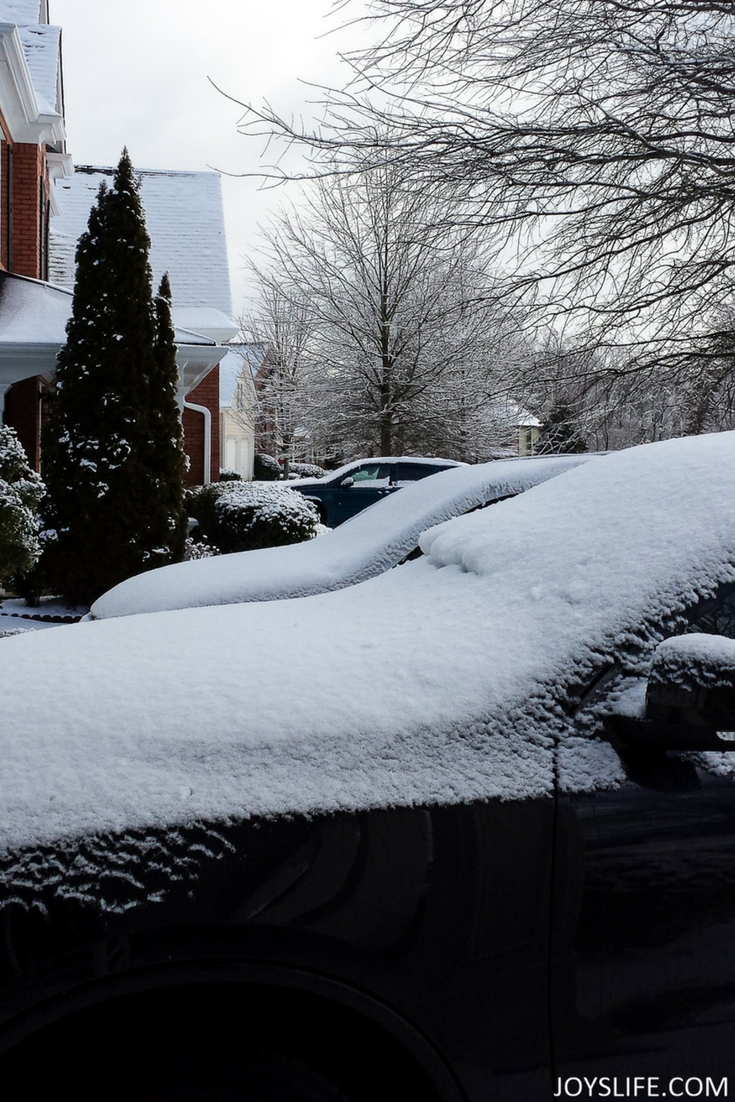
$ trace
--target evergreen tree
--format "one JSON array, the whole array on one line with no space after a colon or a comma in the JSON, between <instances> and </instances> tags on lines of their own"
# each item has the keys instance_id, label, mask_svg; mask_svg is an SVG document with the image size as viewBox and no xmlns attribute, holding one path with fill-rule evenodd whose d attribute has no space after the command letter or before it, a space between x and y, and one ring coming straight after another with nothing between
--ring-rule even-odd
<instances>
[{"instance_id":1,"label":"evergreen tree","mask_svg":"<svg viewBox=\"0 0 735 1102\"><path fill-rule=\"evenodd\" d=\"M67 343L59 354L43 470L48 490L46 521L57 537L46 545L45 561L53 585L71 600L90 601L128 576L182 558L185 520L182 480L184 462L175 396L176 373L167 281L154 307L148 252L150 244L133 166L125 149L110 188L102 184L85 233L79 239L72 315L67 326Z\"/></svg>"},{"instance_id":2,"label":"evergreen tree","mask_svg":"<svg viewBox=\"0 0 735 1102\"><path fill-rule=\"evenodd\" d=\"M561 402L553 406L545 419L539 435L535 451L539 454L583 453L588 450L587 444L579 432L574 421L574 413L568 404Z\"/></svg>"}]
</instances>

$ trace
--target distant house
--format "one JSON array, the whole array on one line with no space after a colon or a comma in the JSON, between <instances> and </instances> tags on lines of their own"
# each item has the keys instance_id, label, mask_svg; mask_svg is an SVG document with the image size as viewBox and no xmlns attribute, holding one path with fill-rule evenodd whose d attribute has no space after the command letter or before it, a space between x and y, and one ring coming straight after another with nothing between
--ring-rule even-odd
<instances>
[{"instance_id":1,"label":"distant house","mask_svg":"<svg viewBox=\"0 0 735 1102\"><path fill-rule=\"evenodd\" d=\"M258 418L255 378L260 374L270 346L265 342L231 342L227 355L220 363L220 415L221 467L235 472L246 480L252 480Z\"/></svg>"},{"instance_id":2,"label":"distant house","mask_svg":"<svg viewBox=\"0 0 735 1102\"><path fill-rule=\"evenodd\" d=\"M518 456L532 455L536 453L537 444L542 423L539 419L515 403L511 403L514 407L512 421L518 433Z\"/></svg>"},{"instance_id":3,"label":"distant house","mask_svg":"<svg viewBox=\"0 0 735 1102\"><path fill-rule=\"evenodd\" d=\"M0 414L4 424L14 426L34 468L40 469L44 400L55 369L57 353L66 341L65 326L71 310L76 241L84 229L101 181L110 177L114 169L83 166L74 171L66 146L59 28L48 24L48 0L0 0ZM172 283L179 377L179 401L182 408L185 446L190 458L190 482L203 482L217 477L220 462L219 363L228 350L222 344L238 332L232 317L220 180L216 172L142 172L142 197L152 242L151 262L156 282L167 269Z\"/></svg>"}]
</instances>

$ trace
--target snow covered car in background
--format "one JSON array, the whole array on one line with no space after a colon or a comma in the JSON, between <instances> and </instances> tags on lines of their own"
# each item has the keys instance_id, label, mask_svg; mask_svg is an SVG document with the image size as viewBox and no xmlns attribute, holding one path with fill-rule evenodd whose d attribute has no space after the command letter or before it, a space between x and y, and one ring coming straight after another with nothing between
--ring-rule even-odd
<instances>
[{"instance_id":1,"label":"snow covered car in background","mask_svg":"<svg viewBox=\"0 0 735 1102\"><path fill-rule=\"evenodd\" d=\"M352 585L390 569L415 550L421 533L434 524L514 495L591 459L586 454L496 461L476 466L461 465L406 486L400 495L381 500L328 534L307 542L180 563L133 577L108 591L91 608L93 619L197 606L298 597Z\"/></svg>"},{"instance_id":2,"label":"snow covered car in background","mask_svg":"<svg viewBox=\"0 0 735 1102\"><path fill-rule=\"evenodd\" d=\"M289 487L298 490L313 502L319 513L320 521L330 527L336 527L355 515L401 488L439 472L462 465L454 461L437 458L407 457L379 457L351 462L320 478L309 478L290 480Z\"/></svg>"},{"instance_id":3,"label":"snow covered car in background","mask_svg":"<svg viewBox=\"0 0 735 1102\"><path fill-rule=\"evenodd\" d=\"M369 1102L384 1096L428 1102L541 1102L556 1097L725 1097L735 1072L735 727L732 593L735 589L735 434L651 444L580 466L507 501L442 524L421 536L423 557L357 585L300 599L180 610L79 624L0 641L3 685L0 851L0 1062L8 1083L32 1081L36 1096L143 1100L276 1099Z\"/></svg>"}]
</instances>

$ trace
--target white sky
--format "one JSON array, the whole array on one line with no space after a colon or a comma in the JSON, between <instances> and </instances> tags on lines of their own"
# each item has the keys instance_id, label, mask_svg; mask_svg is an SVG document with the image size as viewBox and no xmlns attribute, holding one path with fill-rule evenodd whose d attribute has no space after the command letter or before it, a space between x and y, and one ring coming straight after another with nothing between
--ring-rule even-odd
<instances>
[{"instance_id":1,"label":"white sky","mask_svg":"<svg viewBox=\"0 0 735 1102\"><path fill-rule=\"evenodd\" d=\"M347 13L330 14L331 0L160 0L127 0L115 4L91 0L50 0L50 21L62 27L68 149L76 164L115 164L125 144L137 168L214 169L230 173L259 171L265 140L238 136L236 126L244 110L223 97L209 84L208 77L235 98L258 105L267 100L287 117L309 112L308 101L319 97L298 80L335 85L344 83L347 71L336 55L358 41L356 29L323 35L346 21ZM259 180L223 178L234 314L241 312L247 288L243 257L254 248L257 227L285 196L283 189L262 192Z\"/></svg>"}]
</instances>

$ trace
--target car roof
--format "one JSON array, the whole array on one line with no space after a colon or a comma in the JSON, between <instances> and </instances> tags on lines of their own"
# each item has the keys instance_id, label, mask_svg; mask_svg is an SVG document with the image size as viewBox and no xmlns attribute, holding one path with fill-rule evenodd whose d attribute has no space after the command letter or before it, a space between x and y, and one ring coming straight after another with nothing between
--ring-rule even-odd
<instances>
[{"instance_id":1,"label":"car roof","mask_svg":"<svg viewBox=\"0 0 735 1102\"><path fill-rule=\"evenodd\" d=\"M388 570L416 547L421 532L435 524L499 498L513 495L589 460L589 455L569 455L495 461L478 465L460 465L419 480L386 497L317 540L282 547L262 549L176 564L141 574L114 587L94 604L92 614L100 618L169 609L257 600L270 600L309 595L351 585Z\"/></svg>"},{"instance_id":2,"label":"car roof","mask_svg":"<svg viewBox=\"0 0 735 1102\"><path fill-rule=\"evenodd\" d=\"M387 464L394 467L401 463L407 463L432 467L453 467L466 466L467 464L452 460L439 457L394 456L387 457L379 456L377 457L367 457L351 461L332 471L326 471L324 475L318 478L310 478L290 479L288 485L300 488L301 486L322 484L326 481L331 482L347 476L359 466Z\"/></svg>"},{"instance_id":3,"label":"car roof","mask_svg":"<svg viewBox=\"0 0 735 1102\"><path fill-rule=\"evenodd\" d=\"M95 832L250 815L271 815L479 799L542 796L553 789L555 768L567 788L614 784L623 774L610 746L575 732L565 711L581 688L623 654L640 661L692 601L735 577L735 435L731 433L647 445L575 468L489 510L447 521L421 537L425 557L350 588L300 599L183 610L81 624L2 639L3 707L0 844L12 849Z\"/></svg>"}]
</instances>

